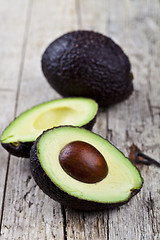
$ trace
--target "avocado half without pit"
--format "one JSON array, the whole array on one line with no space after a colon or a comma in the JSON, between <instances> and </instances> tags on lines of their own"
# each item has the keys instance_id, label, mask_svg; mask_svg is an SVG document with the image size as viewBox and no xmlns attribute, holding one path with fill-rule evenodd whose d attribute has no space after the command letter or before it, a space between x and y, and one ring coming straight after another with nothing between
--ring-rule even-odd
<instances>
[{"instance_id":1,"label":"avocado half without pit","mask_svg":"<svg viewBox=\"0 0 160 240\"><path fill-rule=\"evenodd\" d=\"M135 166L116 148L106 140L100 136L83 128L70 126L61 126L46 131L38 138L32 147L30 157L32 174L39 187L49 196L63 205L71 208L90 211L93 210L100 210L121 205L129 201L134 195L140 191L143 181L139 172Z\"/></svg>"},{"instance_id":2,"label":"avocado half without pit","mask_svg":"<svg viewBox=\"0 0 160 240\"><path fill-rule=\"evenodd\" d=\"M97 103L93 100L86 98L80 98L65 98L54 100L40 104L28 110L21 114L14 120L10 124L3 132L1 136L1 143L4 148L9 152L14 155L20 157L30 157L30 150L33 143L37 138L43 131L57 126L64 125L70 125L84 127L91 130L96 120L97 110L98 112L98 107Z\"/></svg>"},{"instance_id":3,"label":"avocado half without pit","mask_svg":"<svg viewBox=\"0 0 160 240\"><path fill-rule=\"evenodd\" d=\"M110 105L121 101L127 98L133 92L133 82L132 84L133 75L131 71L131 65L129 59L120 46L115 43L112 39L99 33L91 31L82 30L80 31L75 31L64 34L55 40L47 47L42 56L42 70L49 84L60 94L65 97L72 96L81 96L95 99L99 106L106 107Z\"/></svg>"}]
</instances>

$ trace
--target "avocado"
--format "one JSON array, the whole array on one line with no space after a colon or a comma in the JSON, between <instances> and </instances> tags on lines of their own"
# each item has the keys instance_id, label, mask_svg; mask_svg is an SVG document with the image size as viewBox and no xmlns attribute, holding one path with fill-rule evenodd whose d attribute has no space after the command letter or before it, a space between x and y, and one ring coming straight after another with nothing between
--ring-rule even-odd
<instances>
[{"instance_id":1,"label":"avocado","mask_svg":"<svg viewBox=\"0 0 160 240\"><path fill-rule=\"evenodd\" d=\"M40 104L28 110L21 114L14 120L10 124L3 132L1 136L1 143L4 148L9 152L14 155L20 157L30 157L30 150L33 143L36 139L43 131L53 127L61 125L65 125L82 126L90 130L91 130L95 122L98 109L98 105L94 100L86 98L80 98L66 98L54 100Z\"/></svg>"},{"instance_id":2,"label":"avocado","mask_svg":"<svg viewBox=\"0 0 160 240\"><path fill-rule=\"evenodd\" d=\"M143 181L141 175L137 169L121 152L105 139L94 133L83 128L71 126L60 126L46 131L40 136L38 138L31 149L30 161L32 174L36 182L39 186L48 196L64 205L74 209L91 211L92 210L101 210L122 205L128 202L134 195L140 191Z\"/></svg>"},{"instance_id":3,"label":"avocado","mask_svg":"<svg viewBox=\"0 0 160 240\"><path fill-rule=\"evenodd\" d=\"M118 45L110 38L99 33L91 31L82 30L80 31L75 31L67 33L63 35L54 41L47 47L42 56L41 64L44 75L52 87L60 94L65 97L72 96L81 96L95 99L98 104L103 107L106 107L126 99L133 91L133 86L132 81L133 75L131 72L131 65L128 57Z\"/></svg>"},{"instance_id":4,"label":"avocado","mask_svg":"<svg viewBox=\"0 0 160 240\"><path fill-rule=\"evenodd\" d=\"M87 183L95 183L100 181L104 179L106 176L108 172L108 166L103 156L95 147L90 144L83 141L75 141L66 145L60 152L59 156L59 160L60 164L66 173L78 180Z\"/></svg>"}]
</instances>

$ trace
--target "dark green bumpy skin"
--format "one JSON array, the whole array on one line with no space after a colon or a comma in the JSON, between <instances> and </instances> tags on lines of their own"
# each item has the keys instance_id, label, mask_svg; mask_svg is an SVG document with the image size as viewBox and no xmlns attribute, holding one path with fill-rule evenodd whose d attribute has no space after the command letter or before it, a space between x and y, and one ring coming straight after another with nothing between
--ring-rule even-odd
<instances>
[{"instance_id":1,"label":"dark green bumpy skin","mask_svg":"<svg viewBox=\"0 0 160 240\"><path fill-rule=\"evenodd\" d=\"M55 201L57 201L63 205L63 206L78 210L89 211L93 211L104 210L110 208L114 208L122 205L127 203L130 199L140 191L140 189L136 189L132 192L130 197L127 201L114 203L102 203L85 200L80 199L70 195L63 191L54 184L47 175L46 173L41 166L41 165L38 158L37 151L37 144L41 136L40 136L33 145L31 150L30 157L30 164L32 175L33 176L35 181L42 191Z\"/></svg>"},{"instance_id":2,"label":"dark green bumpy skin","mask_svg":"<svg viewBox=\"0 0 160 240\"><path fill-rule=\"evenodd\" d=\"M45 76L51 86L60 94L65 97L72 96L78 96L91 98L95 99L99 106L106 107L121 101L127 98L131 94L133 90L131 66L128 58L120 47L109 38L101 34L90 31L73 31L62 36L51 43L45 51L42 57L42 69Z\"/></svg>"},{"instance_id":3,"label":"dark green bumpy skin","mask_svg":"<svg viewBox=\"0 0 160 240\"><path fill-rule=\"evenodd\" d=\"M30 156L30 151L32 146L34 142L18 142L18 146L15 145L11 143L3 143L1 142L2 147L4 148L11 154L18 157L29 158ZM97 114L92 120L83 126L85 128L89 130L92 130L94 123L95 125Z\"/></svg>"},{"instance_id":4,"label":"dark green bumpy skin","mask_svg":"<svg viewBox=\"0 0 160 240\"><path fill-rule=\"evenodd\" d=\"M30 151L33 144L33 142L28 142L22 143L24 142L19 142L17 147L16 145L15 145L11 143L1 143L2 147L6 149L9 153L15 156L20 157L29 158L30 156Z\"/></svg>"}]
</instances>

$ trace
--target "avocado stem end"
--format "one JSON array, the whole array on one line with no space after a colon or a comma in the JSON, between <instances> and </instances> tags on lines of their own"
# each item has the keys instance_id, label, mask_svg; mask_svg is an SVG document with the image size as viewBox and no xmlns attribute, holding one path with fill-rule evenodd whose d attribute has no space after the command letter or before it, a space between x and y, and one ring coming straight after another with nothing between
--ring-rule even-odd
<instances>
[{"instance_id":1,"label":"avocado stem end","mask_svg":"<svg viewBox=\"0 0 160 240\"><path fill-rule=\"evenodd\" d=\"M157 166L158 167L160 167L160 162L159 162L145 154L141 152L141 150L134 144L132 144L131 148L130 146L130 151L129 158L131 162L135 165L136 165L137 168L141 168L138 166L142 164L145 165L151 165L153 164Z\"/></svg>"}]
</instances>

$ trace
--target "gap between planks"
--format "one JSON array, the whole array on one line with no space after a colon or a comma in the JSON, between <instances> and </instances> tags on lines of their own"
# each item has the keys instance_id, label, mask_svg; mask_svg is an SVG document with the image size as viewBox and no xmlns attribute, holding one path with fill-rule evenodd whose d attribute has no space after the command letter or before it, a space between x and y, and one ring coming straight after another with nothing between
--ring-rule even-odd
<instances>
[{"instance_id":1,"label":"gap between planks","mask_svg":"<svg viewBox=\"0 0 160 240\"><path fill-rule=\"evenodd\" d=\"M24 31L23 41L21 53L20 67L19 68L18 81L16 93L16 98L14 110L14 118L16 117L17 111L18 102L20 87L21 82L22 78L22 75L24 63L26 48L27 44L27 40L29 28L31 15L32 3L33 0L29 0L28 3L28 7L27 11L25 24ZM1 234L1 230L3 218L4 205L6 193L7 185L8 175L10 163L10 159L11 157L9 153L8 155L7 168L6 173L4 189L3 193L2 206L2 210L0 220L0 236ZM2 89L4 88L0 89L0 90L5 91L11 91L13 90L8 88L6 89Z\"/></svg>"}]
</instances>

